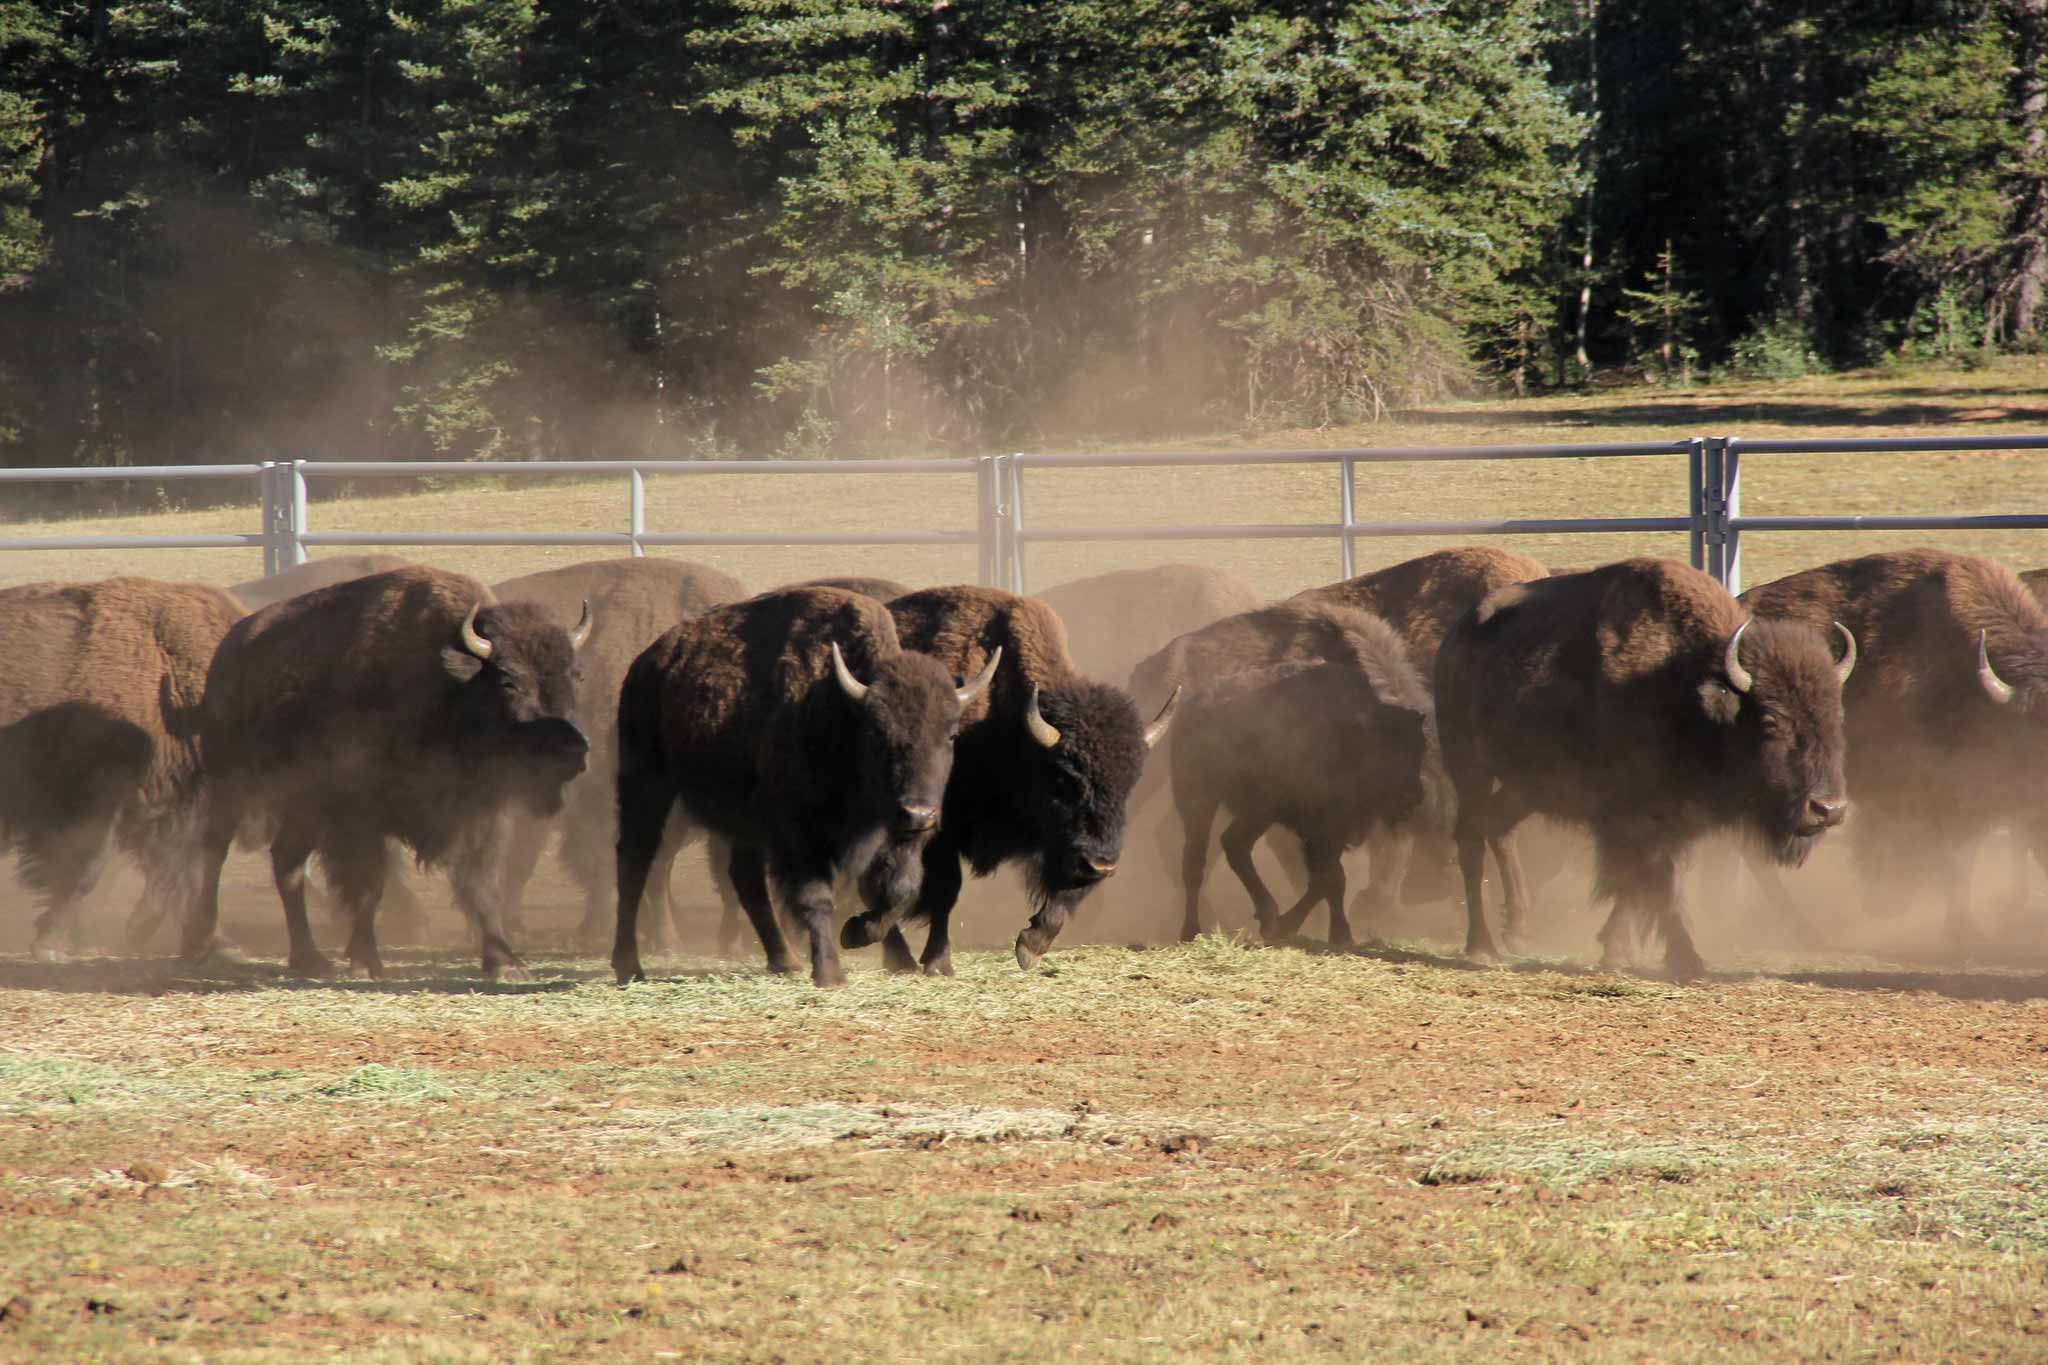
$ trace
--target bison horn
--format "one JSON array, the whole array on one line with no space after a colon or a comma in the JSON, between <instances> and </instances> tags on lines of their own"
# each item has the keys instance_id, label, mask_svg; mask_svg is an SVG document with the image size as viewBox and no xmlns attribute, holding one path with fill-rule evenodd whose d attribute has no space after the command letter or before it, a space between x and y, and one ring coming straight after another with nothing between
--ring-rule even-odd
<instances>
[{"instance_id":1,"label":"bison horn","mask_svg":"<svg viewBox=\"0 0 2048 1365\"><path fill-rule=\"evenodd\" d=\"M1034 685L1030 694L1025 715L1025 721L1028 732L1039 745L1049 749L1055 747L1060 741L1062 733L1043 718L1039 703L1039 688Z\"/></svg>"},{"instance_id":2,"label":"bison horn","mask_svg":"<svg viewBox=\"0 0 2048 1365\"><path fill-rule=\"evenodd\" d=\"M1989 659L1986 632L1981 630L1977 659L1978 678L1986 694L1996 703L2002 705L2010 703L2015 695L2013 688L1998 676Z\"/></svg>"},{"instance_id":3,"label":"bison horn","mask_svg":"<svg viewBox=\"0 0 2048 1365\"><path fill-rule=\"evenodd\" d=\"M489 660L492 656L494 648L491 642L480 634L475 626L481 605L480 600L470 608L461 626L461 637L464 647L479 660Z\"/></svg>"},{"instance_id":4,"label":"bison horn","mask_svg":"<svg viewBox=\"0 0 2048 1365\"><path fill-rule=\"evenodd\" d=\"M1165 735L1171 723L1182 693L1182 686L1178 684L1150 725L1145 729L1144 742L1148 749L1155 747Z\"/></svg>"},{"instance_id":5,"label":"bison horn","mask_svg":"<svg viewBox=\"0 0 2048 1365\"><path fill-rule=\"evenodd\" d=\"M835 676L841 688L850 699L858 704L864 704L869 691L869 687L855 679L848 667L836 641L831 644L831 650Z\"/></svg>"},{"instance_id":6,"label":"bison horn","mask_svg":"<svg viewBox=\"0 0 2048 1365\"><path fill-rule=\"evenodd\" d=\"M958 704L964 708L970 704L986 690L994 676L1003 654L1003 649L999 646L973 681L955 690Z\"/></svg>"},{"instance_id":7,"label":"bison horn","mask_svg":"<svg viewBox=\"0 0 2048 1365\"><path fill-rule=\"evenodd\" d=\"M587 642L594 624L592 614L587 599L582 604L582 609L578 624L568 635L573 650L579 650Z\"/></svg>"},{"instance_id":8,"label":"bison horn","mask_svg":"<svg viewBox=\"0 0 2048 1365\"><path fill-rule=\"evenodd\" d=\"M1753 675L1741 664L1739 657L1739 641L1751 622L1746 620L1731 636L1725 651L1724 670L1735 692L1746 694L1752 690L1754 683Z\"/></svg>"},{"instance_id":9,"label":"bison horn","mask_svg":"<svg viewBox=\"0 0 2048 1365\"><path fill-rule=\"evenodd\" d=\"M1833 622L1834 626L1843 639L1845 650L1843 657L1838 661L1836 669L1839 682L1845 686L1853 671L1858 657L1858 647L1854 634L1839 622Z\"/></svg>"}]
</instances>

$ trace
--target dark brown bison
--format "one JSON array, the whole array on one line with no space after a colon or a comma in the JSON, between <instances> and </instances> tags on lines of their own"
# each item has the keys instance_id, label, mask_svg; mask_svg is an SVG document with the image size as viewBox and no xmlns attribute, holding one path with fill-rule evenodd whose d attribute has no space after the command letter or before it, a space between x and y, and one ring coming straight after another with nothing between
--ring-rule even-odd
<instances>
[{"instance_id":1,"label":"dark brown bison","mask_svg":"<svg viewBox=\"0 0 2048 1365\"><path fill-rule=\"evenodd\" d=\"M199 882L198 838L204 795L196 717L214 649L242 613L232 598L214 586L119 577L90 583L36 583L0 591L0 853L18 849L24 879L45 904L36 924L35 954L51 960L72 944L77 904L95 885L110 848L117 843L140 865L144 892L129 925L130 941L141 948L165 914L187 915Z\"/></svg>"},{"instance_id":2,"label":"dark brown bison","mask_svg":"<svg viewBox=\"0 0 2048 1365\"><path fill-rule=\"evenodd\" d=\"M1528 556L1483 545L1438 550L1352 579L1299 593L1292 599L1354 608L1384 619L1406 642L1416 669L1428 686L1439 646L1450 628L1493 590L1549 576L1555 572ZM1433 799L1423 807L1424 829L1409 825L1376 827L1371 838L1370 880L1352 909L1368 917L1393 903L1397 896L1408 901L1432 900L1452 894L1450 867L1453 860L1446 817L1450 802Z\"/></svg>"},{"instance_id":3,"label":"dark brown bison","mask_svg":"<svg viewBox=\"0 0 2048 1365\"><path fill-rule=\"evenodd\" d=\"M1027 969L1048 949L1080 902L1116 869L1122 850L1126 802L1143 766L1146 752L1165 732L1177 697L1170 697L1149 727L1122 689L1081 678L1068 658L1061 620L1046 603L993 588L960 586L922 590L897 599L889 605L905 647L923 651L957 673L984 670L1006 659L985 699L968 709L960 732L940 829L925 849L923 882L913 915L928 925L928 936L920 958L913 960L892 915L871 913L847 922L842 944L858 948L884 936L891 969L951 975L949 919L962 885L962 862L982 877L1008 862L1024 863L1036 913L1015 941L1018 962Z\"/></svg>"},{"instance_id":4,"label":"dark brown bison","mask_svg":"<svg viewBox=\"0 0 2048 1365\"><path fill-rule=\"evenodd\" d=\"M1450 628L1490 593L1502 587L1550 576L1551 571L1538 561L1518 553L1482 546L1465 546L1433 552L1359 577L1297 593L1292 600L1353 608L1380 617L1406 641L1416 668L1426 680L1432 671L1437 650Z\"/></svg>"},{"instance_id":5,"label":"dark brown bison","mask_svg":"<svg viewBox=\"0 0 2048 1365\"><path fill-rule=\"evenodd\" d=\"M1194 564L1171 563L1151 567L1123 570L1070 581L1034 595L1056 610L1066 628L1069 652L1075 667L1089 677L1127 679L1138 663L1179 636L1221 619L1265 605L1265 595L1219 570Z\"/></svg>"},{"instance_id":6,"label":"dark brown bison","mask_svg":"<svg viewBox=\"0 0 2048 1365\"><path fill-rule=\"evenodd\" d=\"M676 623L749 595L743 584L730 574L706 565L657 557L631 557L585 563L534 573L494 585L499 600L533 603L555 624L572 627L588 609L594 624L577 655L576 720L593 745L588 771L568 785L561 820L560 856L586 896L579 937L588 945L607 941L613 918L616 860L616 707L626 671L643 650ZM505 889L508 904L515 907L546 843L546 828L531 816L517 816L524 827L513 842ZM672 840L647 886L656 914L651 926L658 931L669 910L668 871L677 850Z\"/></svg>"},{"instance_id":7,"label":"dark brown bison","mask_svg":"<svg viewBox=\"0 0 2048 1365\"><path fill-rule=\"evenodd\" d=\"M1596 845L1598 892L1616 903L1601 936L1610 964L1619 956L1623 931L1652 926L1665 936L1667 965L1678 976L1696 975L1702 966L1677 906L1677 859L1698 836L1719 827L1747 828L1781 864L1799 863L1824 831L1840 822L1844 805L1842 687L1855 663L1854 640L1838 664L1822 631L1801 623L1750 619L1712 578L1672 560L1633 559L1588 572L1502 588L1451 629L1437 657L1435 694L1443 757L1457 794L1456 838L1468 904L1468 956L1496 955L1485 917L1481 876L1485 846L1500 847L1523 817L1536 812L1588 828ZM1510 921L1523 910L1522 890L1509 870L1503 875Z\"/></svg>"},{"instance_id":8,"label":"dark brown bison","mask_svg":"<svg viewBox=\"0 0 2048 1365\"><path fill-rule=\"evenodd\" d=\"M390 554L359 554L335 556L306 562L272 575L235 584L230 591L246 612L251 612L312 590L410 566L412 561Z\"/></svg>"},{"instance_id":9,"label":"dark brown bison","mask_svg":"<svg viewBox=\"0 0 2048 1365\"><path fill-rule=\"evenodd\" d=\"M550 817L561 810L563 789L586 765L589 743L575 721L575 652L593 627L587 616L567 631L529 603L501 603L474 578L416 566L315 590L248 615L226 634L209 670L203 710L203 756L210 783L206 885L187 935L187 954L203 952L216 924L221 863L246 813L265 816L274 877L285 909L292 970L313 976L332 970L306 927L305 862L317 851L351 915L350 963L373 976L383 971L373 924L391 839L409 846L423 863L448 865L458 905L480 930L482 969L487 976L524 973L500 926L501 877L512 810Z\"/></svg>"},{"instance_id":10,"label":"dark brown bison","mask_svg":"<svg viewBox=\"0 0 2048 1365\"><path fill-rule=\"evenodd\" d=\"M886 578L862 576L845 576L813 579L793 586L838 588L885 602L912 590L906 585Z\"/></svg>"},{"instance_id":11,"label":"dark brown bison","mask_svg":"<svg viewBox=\"0 0 2048 1365\"><path fill-rule=\"evenodd\" d=\"M1252 896L1258 924L1268 941L1297 934L1317 903L1328 904L1331 946L1348 946L1353 941L1343 905L1343 852L1360 844L1373 829L1404 819L1425 800L1423 773L1430 749L1431 702L1400 637L1376 617L1348 611L1351 657L1322 663L1298 661L1247 670L1202 685L1189 698L1170 753L1172 788L1184 835L1182 867L1188 938L1199 932L1199 890L1209 856L1210 831L1219 808L1233 817L1220 839L1225 857ZM1308 890L1283 916L1251 863L1252 848L1267 828L1284 827L1301 838L1308 869Z\"/></svg>"},{"instance_id":12,"label":"dark brown bison","mask_svg":"<svg viewBox=\"0 0 2048 1365\"><path fill-rule=\"evenodd\" d=\"M1893 894L1931 872L1939 878L1959 945L1970 939L1968 859L1984 833L2042 809L2042 773L2048 766L2048 611L2012 570L1991 560L1929 549L1866 555L1810 569L1749 590L1742 602L1761 618L1813 624L1839 620L1862 642L1865 661L1844 691L1849 749L1849 789L1858 806L1852 846L1867 870Z\"/></svg>"},{"instance_id":13,"label":"dark brown bison","mask_svg":"<svg viewBox=\"0 0 2048 1365\"><path fill-rule=\"evenodd\" d=\"M612 965L621 984L641 978L636 921L642 893L672 810L679 802L687 819L731 842L727 871L776 971L795 968L769 890L808 933L813 982L825 988L845 983L831 933L834 881L842 876L856 883L869 913L897 914L917 895L923 849L937 828L962 712L987 687L997 659L964 688L932 657L902 648L889 610L874 599L837 589L798 588L773 592L706 613L671 629L634 660L619 700L618 917Z\"/></svg>"}]
</instances>

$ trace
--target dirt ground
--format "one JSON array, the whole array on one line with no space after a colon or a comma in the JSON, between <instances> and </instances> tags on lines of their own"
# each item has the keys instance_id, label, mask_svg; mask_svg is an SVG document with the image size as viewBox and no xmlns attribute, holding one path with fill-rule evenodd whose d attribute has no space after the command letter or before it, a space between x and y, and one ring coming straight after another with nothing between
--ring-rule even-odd
<instances>
[{"instance_id":1,"label":"dirt ground","mask_svg":"<svg viewBox=\"0 0 2048 1365\"><path fill-rule=\"evenodd\" d=\"M1568 868L1547 886L1540 942L1510 968L1467 967L1449 906L1418 907L1359 954L1248 944L1241 892L1217 888L1224 931L1187 946L1066 945L1027 975L1000 949L1020 919L1000 890L971 911L958 980L893 979L859 953L849 989L827 993L712 955L712 902L686 872L688 953L660 960L655 982L620 990L596 958L570 955L571 888L543 881L530 918L536 980L485 986L433 879L419 879L445 943L397 950L390 980L298 983L282 974L276 905L251 864L237 864L228 922L256 963L197 974L166 958L0 959L0 1358L242 1360L333 1350L364 1360L718 1359L1859 1358L2048 1358L2048 956L2034 933L2004 965L1945 961L1939 916L1922 907L1873 921L1818 867L1801 947L1748 910L1693 914L1715 975L1693 986L1589 969L1597 924ZM1177 901L1138 887L1081 924L1083 940L1178 917ZM1986 925L2019 933L2044 907L2009 897ZM119 885L92 930L118 928Z\"/></svg>"}]
</instances>

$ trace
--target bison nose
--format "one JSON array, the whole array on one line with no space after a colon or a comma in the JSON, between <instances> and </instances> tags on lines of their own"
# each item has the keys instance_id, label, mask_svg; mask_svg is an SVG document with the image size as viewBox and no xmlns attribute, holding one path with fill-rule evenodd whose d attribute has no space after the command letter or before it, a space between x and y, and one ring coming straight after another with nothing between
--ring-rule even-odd
<instances>
[{"instance_id":1,"label":"bison nose","mask_svg":"<svg viewBox=\"0 0 2048 1365\"><path fill-rule=\"evenodd\" d=\"M1107 860L1090 855L1084 855L1081 860L1082 868L1090 879L1099 881L1107 878L1118 869L1118 861L1113 858Z\"/></svg>"},{"instance_id":2,"label":"bison nose","mask_svg":"<svg viewBox=\"0 0 2048 1365\"><path fill-rule=\"evenodd\" d=\"M900 834L913 834L926 832L936 828L939 822L939 811L935 806L919 804L904 804L899 807L894 826L895 831Z\"/></svg>"},{"instance_id":3,"label":"bison nose","mask_svg":"<svg viewBox=\"0 0 2048 1365\"><path fill-rule=\"evenodd\" d=\"M1808 807L1809 815L1821 828L1831 828L1840 824L1844 817L1845 802L1839 799L1831 800L1818 797L1809 798Z\"/></svg>"}]
</instances>

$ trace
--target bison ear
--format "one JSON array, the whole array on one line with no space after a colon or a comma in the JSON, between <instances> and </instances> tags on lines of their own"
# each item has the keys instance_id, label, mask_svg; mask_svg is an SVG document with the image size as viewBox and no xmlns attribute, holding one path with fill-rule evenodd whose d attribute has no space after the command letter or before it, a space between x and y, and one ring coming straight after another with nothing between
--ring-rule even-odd
<instances>
[{"instance_id":1,"label":"bison ear","mask_svg":"<svg viewBox=\"0 0 2048 1365\"><path fill-rule=\"evenodd\" d=\"M1699 687L1702 709L1708 718L1716 724L1731 725L1735 723L1740 710L1740 698L1736 692L1718 679L1702 682Z\"/></svg>"},{"instance_id":2,"label":"bison ear","mask_svg":"<svg viewBox=\"0 0 2048 1365\"><path fill-rule=\"evenodd\" d=\"M448 647L440 651L444 669L458 681L466 683L474 678L483 670L484 663L465 649Z\"/></svg>"}]
</instances>

